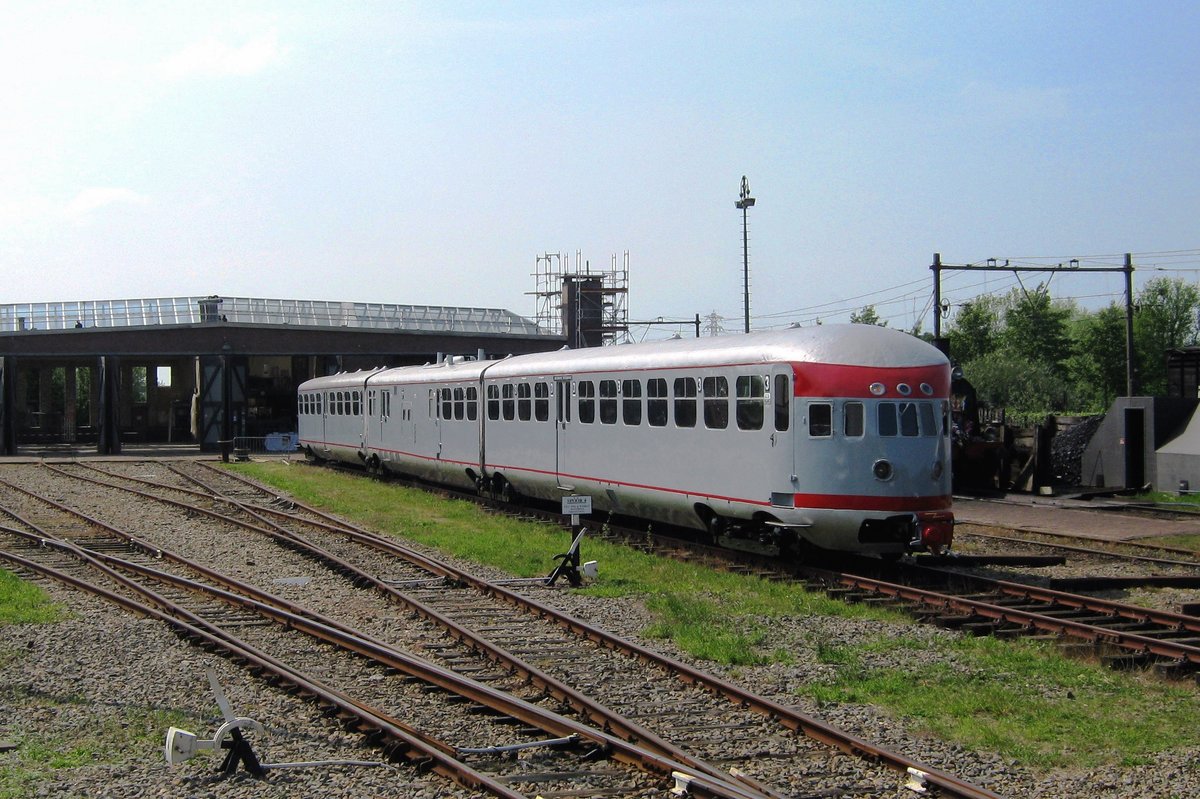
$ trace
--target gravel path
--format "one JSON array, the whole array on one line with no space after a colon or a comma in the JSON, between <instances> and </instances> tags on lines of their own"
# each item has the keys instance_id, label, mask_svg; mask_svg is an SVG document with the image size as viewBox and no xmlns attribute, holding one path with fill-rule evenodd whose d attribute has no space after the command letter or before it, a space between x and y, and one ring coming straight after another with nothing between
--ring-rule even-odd
<instances>
[{"instance_id":1,"label":"gravel path","mask_svg":"<svg viewBox=\"0 0 1200 799\"><path fill-rule=\"evenodd\" d=\"M156 624L94 603L69 591L53 587L49 591L72 610L71 618L52 626L8 626L0 634L0 741L18 742L29 737L60 743L89 741L97 759L73 768L49 769L13 795L138 797L433 796L465 795L441 779L398 766L272 772L268 780L217 780L213 774L219 759L205 755L173 769L163 762L161 746L166 727L175 724L209 736L220 722L203 673L205 664L214 666L235 709L264 723L270 732L258 749L268 762L341 759L379 760L378 752L361 745L357 736L343 732L302 701L259 683L234 664L192 649ZM770 625L768 648L785 648L796 655L792 664L723 669L697 664L757 691L864 737L1012 797L1180 797L1200 795L1200 751L1176 751L1134 768L1107 767L1075 773L1034 773L992 754L969 751L916 732L910 723L870 706L813 703L795 696L794 685L828 676L834 666L818 661L817 646L893 634L928 641L955 633L914 625L796 616ZM555 589L538 598L636 641L651 617L640 602L595 598ZM262 580L261 566L277 576L313 575L314 566L298 562L248 563L240 556L246 578ZM140 511L128 525L144 536L176 537L179 529L168 516L147 519ZM223 535L211 535L194 546L237 560L239 548ZM909 648L886 655L889 664L920 671L925 650ZM44 471L31 467L3 466L0 478L42 483ZM4 767L17 762L18 752L0 753L0 792L5 788ZM309 584L288 597L300 601L319 593ZM660 639L642 643L686 660ZM81 498L63 489L63 501Z\"/></svg>"}]
</instances>

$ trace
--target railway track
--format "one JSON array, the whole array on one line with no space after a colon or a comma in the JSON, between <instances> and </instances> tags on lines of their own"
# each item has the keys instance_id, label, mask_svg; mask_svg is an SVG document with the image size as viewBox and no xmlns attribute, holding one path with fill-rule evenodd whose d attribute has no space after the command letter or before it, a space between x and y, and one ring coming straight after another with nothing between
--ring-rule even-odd
<instances>
[{"instance_id":1,"label":"railway track","mask_svg":"<svg viewBox=\"0 0 1200 799\"><path fill-rule=\"evenodd\" d=\"M251 669L307 693L361 733L382 739L385 752L403 747L407 758L434 762L438 770L463 785L503 796L526 795L507 786L525 782L525 790L563 789L615 796L662 795L664 780L685 782L694 795L754 799L778 794L737 783L727 775L713 775L616 736L518 698L516 693L531 693L518 678L509 687L490 686L428 663L312 612L106 525L81 537L88 547L51 537L46 530L22 515L16 521L32 528L30 533L8 528L3 533L18 542L2 554L12 565L91 591L135 611L169 621L182 635L246 662ZM403 674L403 695L388 699L389 705L420 706L421 719L439 721L437 734L419 731L378 706L269 654L268 649L296 652L295 645L280 642L282 629L302 632L323 644L310 658L324 673L338 673L337 685L371 683L373 678L333 661L334 654L351 653L386 674ZM507 753L535 747L551 754L563 752L557 764L545 753L538 758L539 777L499 769L512 761ZM202 576L204 583L154 567L161 561ZM587 762L598 755L637 768L596 768ZM474 746L451 742L466 730L488 743ZM253 643L245 632L258 628L264 619L275 623ZM446 697L446 701L430 702L431 690ZM123 549L133 559L109 554ZM84 572L96 572L104 579L99 582ZM64 517L74 515L58 506Z\"/></svg>"},{"instance_id":2,"label":"railway track","mask_svg":"<svg viewBox=\"0 0 1200 799\"><path fill-rule=\"evenodd\" d=\"M944 796L994 796L989 792L845 734L819 722L558 613L525 593L492 584L399 547L394 543L302 507L282 507L271 492L206 467L200 475L175 471L170 482L91 468L87 478L145 501L166 503L181 513L201 514L214 524L235 525L335 570L345 580L384 595L439 627L420 634L409 646L448 670L475 676L479 682L514 679L589 722L589 728L611 730L616 740L633 742L686 773L713 781L715 795L808 795L835 790L844 795L880 795L880 776L863 780L861 760L877 762L894 771L916 770ZM80 466L46 469L65 483L56 493L70 495L70 482L85 479ZM630 686L668 685L647 698ZM830 758L860 761L851 769L830 763ZM856 774L838 782L830 772ZM739 752L733 742L745 742L747 751ZM730 778L729 773L757 776ZM387 581L375 575L392 574Z\"/></svg>"},{"instance_id":3,"label":"railway track","mask_svg":"<svg viewBox=\"0 0 1200 799\"><path fill-rule=\"evenodd\" d=\"M1200 617L1152 609L1093 597L1085 594L996 579L958 569L928 567L922 564L935 558L918 558L916 563L887 564L874 559L847 557L838 568L824 568L792 563L641 530L605 525L607 535L632 545L687 560L699 560L716 567L755 574L765 579L800 581L848 601L885 600L910 612L915 618L972 633L1004 636L1027 635L1051 638L1097 656L1115 668L1154 666L1160 674L1170 677L1200 676ZM518 512L558 523L562 517L551 511L521 506ZM1194 562L1140 555L1142 562L1194 567ZM454 496L504 510L509 506L461 492L450 492ZM1177 579L1190 586L1194 577L1158 579L1159 585L1169 585ZM1114 587L1114 580L1102 580L1094 585ZM1110 553L1099 550L1088 554L1115 557ZM1156 582L1142 578L1140 584Z\"/></svg>"}]
</instances>

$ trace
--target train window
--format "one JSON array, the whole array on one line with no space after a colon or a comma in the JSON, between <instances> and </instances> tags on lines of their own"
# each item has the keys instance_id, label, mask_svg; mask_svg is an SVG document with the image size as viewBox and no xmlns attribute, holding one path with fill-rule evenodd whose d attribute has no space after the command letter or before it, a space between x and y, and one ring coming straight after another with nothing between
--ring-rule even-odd
<instances>
[{"instance_id":1,"label":"train window","mask_svg":"<svg viewBox=\"0 0 1200 799\"><path fill-rule=\"evenodd\" d=\"M461 387L457 387L453 389L453 414L455 420L463 420L465 417L465 390Z\"/></svg>"},{"instance_id":2,"label":"train window","mask_svg":"<svg viewBox=\"0 0 1200 799\"><path fill-rule=\"evenodd\" d=\"M549 417L549 385L545 382L538 382L534 384L534 417L536 421L543 422L548 421Z\"/></svg>"},{"instance_id":3,"label":"train window","mask_svg":"<svg viewBox=\"0 0 1200 799\"><path fill-rule=\"evenodd\" d=\"M668 419L667 384L665 379L656 378L647 380L647 421L650 426L666 426Z\"/></svg>"},{"instance_id":4,"label":"train window","mask_svg":"<svg viewBox=\"0 0 1200 799\"><path fill-rule=\"evenodd\" d=\"M486 388L487 392L487 415L488 419L494 421L499 420L500 416L500 395L499 386L490 383Z\"/></svg>"},{"instance_id":5,"label":"train window","mask_svg":"<svg viewBox=\"0 0 1200 799\"><path fill-rule=\"evenodd\" d=\"M843 409L844 421L844 434L848 437L862 437L864 434L864 405L860 402L846 402Z\"/></svg>"},{"instance_id":6,"label":"train window","mask_svg":"<svg viewBox=\"0 0 1200 799\"><path fill-rule=\"evenodd\" d=\"M831 437L833 432L832 421L832 405L828 403L810 403L808 409L808 421L809 435L813 437Z\"/></svg>"},{"instance_id":7,"label":"train window","mask_svg":"<svg viewBox=\"0 0 1200 799\"><path fill-rule=\"evenodd\" d=\"M914 437L919 435L918 415L916 403L908 402L903 402L898 405L901 435L907 437Z\"/></svg>"},{"instance_id":8,"label":"train window","mask_svg":"<svg viewBox=\"0 0 1200 799\"><path fill-rule=\"evenodd\" d=\"M736 414L738 428L744 430L760 430L763 425L765 396L765 386L763 378L757 375L736 377Z\"/></svg>"},{"instance_id":9,"label":"train window","mask_svg":"<svg viewBox=\"0 0 1200 799\"><path fill-rule=\"evenodd\" d=\"M323 402L322 403L323 394L316 394L316 408L315 412L318 416L322 414Z\"/></svg>"},{"instance_id":10,"label":"train window","mask_svg":"<svg viewBox=\"0 0 1200 799\"><path fill-rule=\"evenodd\" d=\"M697 388L696 380L689 378L676 378L673 383L674 405L674 414L676 426L690 428L696 426L697 414L696 404Z\"/></svg>"},{"instance_id":11,"label":"train window","mask_svg":"<svg viewBox=\"0 0 1200 799\"><path fill-rule=\"evenodd\" d=\"M514 396L515 392L513 384L504 384L502 387L502 410L504 420L512 421L515 417L515 403Z\"/></svg>"},{"instance_id":12,"label":"train window","mask_svg":"<svg viewBox=\"0 0 1200 799\"><path fill-rule=\"evenodd\" d=\"M439 389L440 399L440 411L442 419L449 420L453 418L453 409L452 390L448 388Z\"/></svg>"},{"instance_id":13,"label":"train window","mask_svg":"<svg viewBox=\"0 0 1200 799\"><path fill-rule=\"evenodd\" d=\"M791 390L788 375L775 375L774 382L774 394L773 398L775 422L775 430L780 431L788 431L790 424Z\"/></svg>"},{"instance_id":14,"label":"train window","mask_svg":"<svg viewBox=\"0 0 1200 799\"><path fill-rule=\"evenodd\" d=\"M921 434L927 437L933 437L938 435L938 430L934 407L933 403L927 402L921 402L919 406Z\"/></svg>"},{"instance_id":15,"label":"train window","mask_svg":"<svg viewBox=\"0 0 1200 799\"><path fill-rule=\"evenodd\" d=\"M591 381L579 381L578 386L579 407L578 418L581 423L589 424L595 422L595 384Z\"/></svg>"},{"instance_id":16,"label":"train window","mask_svg":"<svg viewBox=\"0 0 1200 799\"><path fill-rule=\"evenodd\" d=\"M601 380L599 386L599 415L601 424L615 424L617 419L617 407L618 385L615 380Z\"/></svg>"},{"instance_id":17,"label":"train window","mask_svg":"<svg viewBox=\"0 0 1200 799\"><path fill-rule=\"evenodd\" d=\"M334 408L333 415L344 415L344 393L340 391L335 393L336 401Z\"/></svg>"},{"instance_id":18,"label":"train window","mask_svg":"<svg viewBox=\"0 0 1200 799\"><path fill-rule=\"evenodd\" d=\"M375 413L377 393L374 389L368 392L368 417L373 418Z\"/></svg>"},{"instance_id":19,"label":"train window","mask_svg":"<svg viewBox=\"0 0 1200 799\"><path fill-rule=\"evenodd\" d=\"M466 418L470 421L475 421L478 417L478 392L476 387L471 386L466 388Z\"/></svg>"},{"instance_id":20,"label":"train window","mask_svg":"<svg viewBox=\"0 0 1200 799\"><path fill-rule=\"evenodd\" d=\"M641 384L639 380L634 379L622 381L622 419L624 424L630 426L637 426L641 424L642 411Z\"/></svg>"},{"instance_id":21,"label":"train window","mask_svg":"<svg viewBox=\"0 0 1200 799\"><path fill-rule=\"evenodd\" d=\"M532 418L531 385L527 382L522 382L517 385L518 404L517 409L518 419L522 421L528 421Z\"/></svg>"},{"instance_id":22,"label":"train window","mask_svg":"<svg viewBox=\"0 0 1200 799\"><path fill-rule=\"evenodd\" d=\"M390 418L390 402L391 394L385 391L381 395L381 401L382 405L381 412L381 417L386 420Z\"/></svg>"},{"instance_id":23,"label":"train window","mask_svg":"<svg viewBox=\"0 0 1200 799\"><path fill-rule=\"evenodd\" d=\"M881 402L878 407L877 411L878 423L878 432L880 436L887 437L896 436L898 432L895 403L889 402Z\"/></svg>"},{"instance_id":24,"label":"train window","mask_svg":"<svg viewBox=\"0 0 1200 799\"><path fill-rule=\"evenodd\" d=\"M559 379L555 381L556 411L556 421L562 423L569 422L571 417L571 381Z\"/></svg>"},{"instance_id":25,"label":"train window","mask_svg":"<svg viewBox=\"0 0 1200 799\"><path fill-rule=\"evenodd\" d=\"M440 406L438 400L439 394L436 389L428 389L428 396L429 406L428 413L430 419L440 418Z\"/></svg>"},{"instance_id":26,"label":"train window","mask_svg":"<svg viewBox=\"0 0 1200 799\"><path fill-rule=\"evenodd\" d=\"M728 383L727 378L722 376L704 378L703 383L704 407L704 419L706 427L712 429L727 429L729 420Z\"/></svg>"}]
</instances>

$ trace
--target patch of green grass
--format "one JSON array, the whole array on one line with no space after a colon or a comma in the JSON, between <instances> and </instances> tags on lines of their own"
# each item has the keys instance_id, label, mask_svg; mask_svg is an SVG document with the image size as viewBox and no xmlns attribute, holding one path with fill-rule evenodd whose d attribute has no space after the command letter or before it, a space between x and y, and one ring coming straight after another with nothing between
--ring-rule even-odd
<instances>
[{"instance_id":1,"label":"patch of green grass","mask_svg":"<svg viewBox=\"0 0 1200 799\"><path fill-rule=\"evenodd\" d=\"M1147 538L1141 538L1137 539L1137 543L1151 546L1159 546L1191 550L1200 553L1200 534L1181 534L1179 535L1162 536Z\"/></svg>"},{"instance_id":2,"label":"patch of green grass","mask_svg":"<svg viewBox=\"0 0 1200 799\"><path fill-rule=\"evenodd\" d=\"M0 625L27 623L49 623L62 619L64 612L62 606L52 602L40 588L33 584L23 581L10 572L0 569Z\"/></svg>"},{"instance_id":3,"label":"patch of green grass","mask_svg":"<svg viewBox=\"0 0 1200 799\"><path fill-rule=\"evenodd\" d=\"M81 718L78 726L49 735L27 735L17 739L16 761L0 766L0 799L16 799L34 794L38 783L44 781L51 772L97 764L119 762L122 753L137 753L139 760L145 752L161 750L163 735L170 726L185 726L194 721L179 711L138 707L121 707L110 713L93 713ZM35 700L45 711L67 706L93 703L76 697L54 698L39 697Z\"/></svg>"},{"instance_id":4,"label":"patch of green grass","mask_svg":"<svg viewBox=\"0 0 1200 799\"><path fill-rule=\"evenodd\" d=\"M999 752L1030 767L1082 768L1102 763L1131 765L1145 762L1156 752L1200 744L1200 734L1192 720L1200 716L1200 698L1192 686L1173 687L1138 675L1121 674L1061 656L1054 649L1027 642L894 633L843 643L815 640L816 657L836 674L830 679L797 686L797 691L820 701L874 704L913 719L929 733L968 747ZM771 627L778 618L828 616L912 624L906 615L865 605L848 605L801 588L666 559L595 539L584 539L583 557L600 561L600 580L581 590L593 596L640 598L653 616L646 634L668 639L695 656L740 667L793 663L802 654L782 650L771 641ZM420 541L448 553L496 566L521 576L545 575L570 542L564 530L492 516L472 505L350 475L296 465L253 463L234 468L313 504L375 529Z\"/></svg>"},{"instance_id":5,"label":"patch of green grass","mask_svg":"<svg viewBox=\"0 0 1200 799\"><path fill-rule=\"evenodd\" d=\"M890 649L922 647L926 644L902 637L867 641L859 645L818 647L821 661L838 667L835 678L798 687L798 692L820 701L883 705L904 716L916 719L928 732L973 748L995 751L1033 767L1091 767L1108 762L1128 766L1145 763L1156 752L1200 743L1200 735L1192 721L1200 711L1200 698L1192 688L1171 685L1139 675L1118 674L1099 665L1068 658L1043 643L970 637L938 639L933 657L922 657L914 668L871 667L869 655Z\"/></svg>"}]
</instances>

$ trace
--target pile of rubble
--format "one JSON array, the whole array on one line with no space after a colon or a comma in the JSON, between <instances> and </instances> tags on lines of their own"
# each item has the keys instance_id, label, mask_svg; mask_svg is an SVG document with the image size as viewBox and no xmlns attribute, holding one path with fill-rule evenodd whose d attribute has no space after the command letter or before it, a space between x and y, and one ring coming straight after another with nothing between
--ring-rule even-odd
<instances>
[{"instance_id":1,"label":"pile of rubble","mask_svg":"<svg viewBox=\"0 0 1200 799\"><path fill-rule=\"evenodd\" d=\"M1068 427L1062 426L1053 440L1051 455L1053 473L1056 484L1063 486L1081 486L1082 460L1085 448L1105 417L1101 415L1088 417L1079 422Z\"/></svg>"}]
</instances>

